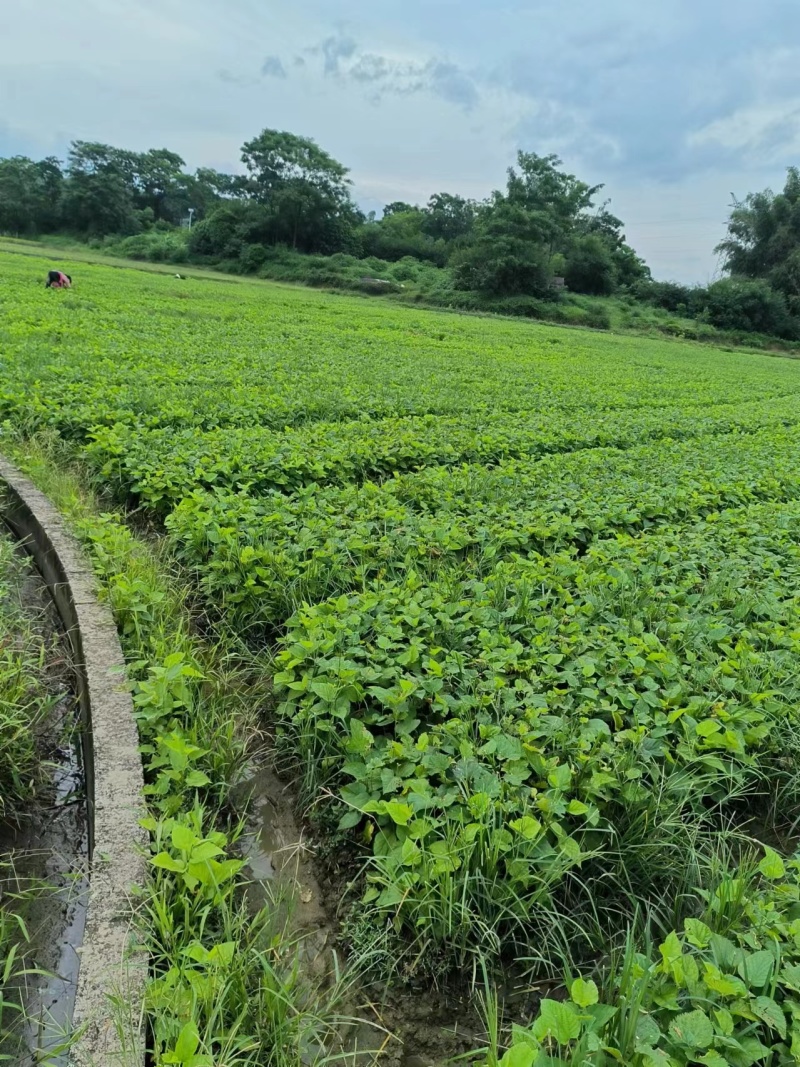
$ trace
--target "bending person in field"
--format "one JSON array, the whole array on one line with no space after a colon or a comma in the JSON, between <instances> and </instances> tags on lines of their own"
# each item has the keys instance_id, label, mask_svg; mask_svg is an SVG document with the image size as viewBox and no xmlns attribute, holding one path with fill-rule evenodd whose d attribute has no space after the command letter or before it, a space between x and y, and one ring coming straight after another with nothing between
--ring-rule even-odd
<instances>
[{"instance_id":1,"label":"bending person in field","mask_svg":"<svg viewBox=\"0 0 800 1067\"><path fill-rule=\"evenodd\" d=\"M52 270L48 272L46 284L46 288L70 288L72 283L72 277L60 271Z\"/></svg>"}]
</instances>

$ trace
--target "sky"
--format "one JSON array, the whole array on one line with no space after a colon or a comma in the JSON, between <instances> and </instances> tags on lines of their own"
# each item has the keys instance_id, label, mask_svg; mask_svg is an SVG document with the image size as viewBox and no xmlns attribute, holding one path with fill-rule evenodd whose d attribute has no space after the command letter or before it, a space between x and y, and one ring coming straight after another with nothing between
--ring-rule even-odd
<instances>
[{"instance_id":1,"label":"sky","mask_svg":"<svg viewBox=\"0 0 800 1067\"><path fill-rule=\"evenodd\" d=\"M625 222L628 239L659 277L703 284L720 271L714 247L724 234L730 198L783 183L786 167L800 161L800 52L796 0L478 0L295 0L70 0L55 4L16 0L3 13L0 37L0 155L64 156L71 139L97 140L136 150L165 146L180 153L189 165L241 171L240 146L266 126L310 136L351 169L354 196L366 211L398 199L422 203L434 192L449 191L480 199L500 187L518 149L560 155L568 169L593 185L602 183L612 211Z\"/></svg>"}]
</instances>

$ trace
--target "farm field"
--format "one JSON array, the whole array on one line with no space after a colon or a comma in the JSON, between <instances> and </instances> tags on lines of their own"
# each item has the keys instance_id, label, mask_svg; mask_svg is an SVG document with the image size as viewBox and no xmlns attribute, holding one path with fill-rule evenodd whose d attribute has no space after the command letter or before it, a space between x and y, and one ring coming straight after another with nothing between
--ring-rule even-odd
<instances>
[{"instance_id":1,"label":"farm field","mask_svg":"<svg viewBox=\"0 0 800 1067\"><path fill-rule=\"evenodd\" d=\"M133 510L190 582L192 604L207 631L243 642L271 683L267 722L278 769L291 782L339 901L340 943L385 981L425 987L498 980L535 992L534 1021L514 1033L506 1064L791 1064L800 1053L800 864L793 858L800 818L800 362L744 352L431 312L253 282L189 279L85 265L70 292L44 292L45 260L0 253L0 417L8 443L39 437L78 461L108 505ZM207 800L205 772L192 792Z\"/></svg>"}]
</instances>

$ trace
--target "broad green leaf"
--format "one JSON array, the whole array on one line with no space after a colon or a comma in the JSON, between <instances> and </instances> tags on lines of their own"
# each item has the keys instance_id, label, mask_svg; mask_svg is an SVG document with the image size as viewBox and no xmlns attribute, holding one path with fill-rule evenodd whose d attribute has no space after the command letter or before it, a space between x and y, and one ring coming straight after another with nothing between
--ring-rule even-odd
<instances>
[{"instance_id":1,"label":"broad green leaf","mask_svg":"<svg viewBox=\"0 0 800 1067\"><path fill-rule=\"evenodd\" d=\"M537 1054L536 1048L529 1044L514 1044L504 1055L500 1061L500 1067L532 1067Z\"/></svg>"},{"instance_id":2,"label":"broad green leaf","mask_svg":"<svg viewBox=\"0 0 800 1067\"><path fill-rule=\"evenodd\" d=\"M407 826L414 813L410 805L401 802L391 801L385 804L386 813L391 819L395 825L403 826Z\"/></svg>"},{"instance_id":3,"label":"broad green leaf","mask_svg":"<svg viewBox=\"0 0 800 1067\"><path fill-rule=\"evenodd\" d=\"M194 1021L189 1021L182 1029L175 1046L175 1055L180 1063L185 1064L193 1057L198 1047L200 1038L198 1030Z\"/></svg>"},{"instance_id":4,"label":"broad green leaf","mask_svg":"<svg viewBox=\"0 0 800 1067\"><path fill-rule=\"evenodd\" d=\"M360 811L350 809L344 813L339 822L338 827L341 830L349 829L358 825L364 817Z\"/></svg>"},{"instance_id":5,"label":"broad green leaf","mask_svg":"<svg viewBox=\"0 0 800 1067\"><path fill-rule=\"evenodd\" d=\"M223 850L218 846L209 841L202 841L192 849L190 859L192 863L198 863L205 862L223 854Z\"/></svg>"},{"instance_id":6,"label":"broad green leaf","mask_svg":"<svg viewBox=\"0 0 800 1067\"><path fill-rule=\"evenodd\" d=\"M377 901L378 907L392 907L401 903L404 898L404 894L398 885L390 885L382 891Z\"/></svg>"},{"instance_id":7,"label":"broad green leaf","mask_svg":"<svg viewBox=\"0 0 800 1067\"><path fill-rule=\"evenodd\" d=\"M570 992L573 1002L582 1008L597 1004L599 1000L599 993L598 988L595 982L591 980L587 981L579 977L572 984Z\"/></svg>"},{"instance_id":8,"label":"broad green leaf","mask_svg":"<svg viewBox=\"0 0 800 1067\"><path fill-rule=\"evenodd\" d=\"M151 860L151 864L155 867L178 873L185 870L185 863L174 859L168 852L161 852Z\"/></svg>"},{"instance_id":9,"label":"broad green leaf","mask_svg":"<svg viewBox=\"0 0 800 1067\"><path fill-rule=\"evenodd\" d=\"M751 1005L754 1013L772 1029L776 1031L783 1039L787 1036L787 1021L782 1009L771 997L762 996L755 999Z\"/></svg>"},{"instance_id":10,"label":"broad green leaf","mask_svg":"<svg viewBox=\"0 0 800 1067\"><path fill-rule=\"evenodd\" d=\"M562 790L568 787L572 778L572 771L568 765L562 764L555 768L548 776L548 783L555 789Z\"/></svg>"},{"instance_id":11,"label":"broad green leaf","mask_svg":"<svg viewBox=\"0 0 800 1067\"><path fill-rule=\"evenodd\" d=\"M704 965L704 974L703 979L707 987L722 996L729 997L739 997L747 995L747 987L741 979L735 976L723 974L719 969L706 961Z\"/></svg>"},{"instance_id":12,"label":"broad green leaf","mask_svg":"<svg viewBox=\"0 0 800 1067\"><path fill-rule=\"evenodd\" d=\"M730 1067L729 1061L718 1052L714 1050L710 1050L696 1060L707 1067Z\"/></svg>"},{"instance_id":13,"label":"broad green leaf","mask_svg":"<svg viewBox=\"0 0 800 1067\"><path fill-rule=\"evenodd\" d=\"M699 920L691 918L687 918L684 923L687 941L694 946L698 948L706 948L710 943L712 935L711 929L704 923Z\"/></svg>"},{"instance_id":14,"label":"broad green leaf","mask_svg":"<svg viewBox=\"0 0 800 1067\"><path fill-rule=\"evenodd\" d=\"M185 778L185 783L188 788L202 788L210 783L209 777L203 772L197 769L189 771Z\"/></svg>"},{"instance_id":15,"label":"broad green leaf","mask_svg":"<svg viewBox=\"0 0 800 1067\"><path fill-rule=\"evenodd\" d=\"M783 966L780 976L781 981L795 992L800 992L800 965L793 965L787 964Z\"/></svg>"},{"instance_id":16,"label":"broad green leaf","mask_svg":"<svg viewBox=\"0 0 800 1067\"><path fill-rule=\"evenodd\" d=\"M171 840L175 848L184 851L190 851L199 840L193 832L187 827L177 822L173 827L171 835Z\"/></svg>"},{"instance_id":17,"label":"broad green leaf","mask_svg":"<svg viewBox=\"0 0 800 1067\"><path fill-rule=\"evenodd\" d=\"M715 1009L713 1014L716 1021L717 1027L720 1033L726 1036L731 1036L734 1032L734 1022L733 1017L727 1009Z\"/></svg>"},{"instance_id":18,"label":"broad green leaf","mask_svg":"<svg viewBox=\"0 0 800 1067\"><path fill-rule=\"evenodd\" d=\"M310 684L309 689L324 702L328 704L335 704L338 694L338 686L320 681L314 681Z\"/></svg>"},{"instance_id":19,"label":"broad green leaf","mask_svg":"<svg viewBox=\"0 0 800 1067\"><path fill-rule=\"evenodd\" d=\"M644 1045L636 1047L636 1051L643 1059L643 1067L674 1067L676 1062L663 1050ZM622 1063L621 1057L617 1054L615 1059Z\"/></svg>"},{"instance_id":20,"label":"broad green leaf","mask_svg":"<svg viewBox=\"0 0 800 1067\"><path fill-rule=\"evenodd\" d=\"M234 941L229 942L223 942L216 945L209 951L208 956L209 962L227 966L231 963L239 945Z\"/></svg>"},{"instance_id":21,"label":"broad green leaf","mask_svg":"<svg viewBox=\"0 0 800 1067\"><path fill-rule=\"evenodd\" d=\"M766 878L771 881L779 880L785 876L785 867L782 859L778 853L768 846L765 850L765 855L759 864L759 872Z\"/></svg>"},{"instance_id":22,"label":"broad green leaf","mask_svg":"<svg viewBox=\"0 0 800 1067\"><path fill-rule=\"evenodd\" d=\"M651 1015L642 1014L637 1021L636 1030L636 1038L638 1042L644 1045L656 1047L661 1040L662 1036L661 1029Z\"/></svg>"},{"instance_id":23,"label":"broad green leaf","mask_svg":"<svg viewBox=\"0 0 800 1067\"><path fill-rule=\"evenodd\" d=\"M514 820L509 823L510 828L527 840L534 840L539 836L542 830L542 824L538 820L531 816L525 815L518 819Z\"/></svg>"},{"instance_id":24,"label":"broad green leaf","mask_svg":"<svg viewBox=\"0 0 800 1067\"><path fill-rule=\"evenodd\" d=\"M774 955L766 949L758 952L747 955L739 967L739 972L750 989L755 990L763 988L770 980L775 964Z\"/></svg>"},{"instance_id":25,"label":"broad green leaf","mask_svg":"<svg viewBox=\"0 0 800 1067\"><path fill-rule=\"evenodd\" d=\"M555 1040L558 1044L565 1045L574 1040L579 1036L581 1029L581 1022L572 1004L544 998L540 1006L540 1013L532 1028L532 1032L537 1039L542 1041L549 1037Z\"/></svg>"},{"instance_id":26,"label":"broad green leaf","mask_svg":"<svg viewBox=\"0 0 800 1067\"><path fill-rule=\"evenodd\" d=\"M700 1009L678 1015L670 1024L669 1032L678 1043L692 1050L709 1048L714 1041L714 1032L712 1024L705 1012Z\"/></svg>"}]
</instances>

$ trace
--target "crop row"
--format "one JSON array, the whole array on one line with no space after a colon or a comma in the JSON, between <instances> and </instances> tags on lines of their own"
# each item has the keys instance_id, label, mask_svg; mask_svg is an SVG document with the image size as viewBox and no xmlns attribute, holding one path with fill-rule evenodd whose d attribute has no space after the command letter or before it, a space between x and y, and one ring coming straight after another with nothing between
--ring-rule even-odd
<instances>
[{"instance_id":1,"label":"crop row","mask_svg":"<svg viewBox=\"0 0 800 1067\"><path fill-rule=\"evenodd\" d=\"M800 392L797 366L791 361L727 353L660 340L615 337L527 324L429 313L299 290L281 290L254 284L216 284L82 266L75 290L56 299L43 298L37 261L3 255L4 288L0 303L5 374L0 392L0 417L34 428L48 426L82 440L93 426L123 423L170 427L264 426L281 431L288 425L369 417L538 410L558 420L564 413L742 403Z\"/></svg>"},{"instance_id":2,"label":"crop row","mask_svg":"<svg viewBox=\"0 0 800 1067\"><path fill-rule=\"evenodd\" d=\"M343 829L369 826L373 857L365 902L413 935L425 928L439 946L465 951L507 940L524 943L533 908L551 908L569 871L601 869L608 883L636 873L618 868L622 856L638 855L643 900L663 893L664 885L649 882L650 874L681 864L658 853L676 846L661 826L676 818L678 826L717 807L724 812L732 794L750 796L791 776L800 698L798 607L800 583L800 502L746 506L678 527L597 541L579 561L568 553L501 562L481 580L406 578L301 608L288 624L276 675L284 744L320 804L335 795ZM798 815L794 793L782 812L789 822Z\"/></svg>"},{"instance_id":3,"label":"crop row","mask_svg":"<svg viewBox=\"0 0 800 1067\"><path fill-rule=\"evenodd\" d=\"M662 438L680 439L793 425L800 419L798 401L793 397L735 405L567 413L556 419L540 412L468 414L458 417L427 416L317 424L278 433L259 427L248 429L229 428L216 431L153 429L121 425L96 429L86 453L104 478L119 494L137 496L149 507L166 513L184 498L190 487L242 490L255 495L274 489L291 492L312 484L338 484L385 478L431 465L483 464L602 447L628 448Z\"/></svg>"},{"instance_id":4,"label":"crop row","mask_svg":"<svg viewBox=\"0 0 800 1067\"><path fill-rule=\"evenodd\" d=\"M563 545L579 552L597 536L647 529L657 523L688 519L720 509L763 500L791 500L800 496L800 430L789 428L676 442L666 441L625 451L600 449L504 463L494 467L430 468L383 482L341 487L310 487L291 496L194 491L166 519L177 554L195 570L204 596L242 630L278 628L300 603L362 588L373 579L398 577L410 567L432 577L446 563L460 567L465 575L482 576L501 558L517 553L549 552Z\"/></svg>"}]
</instances>

